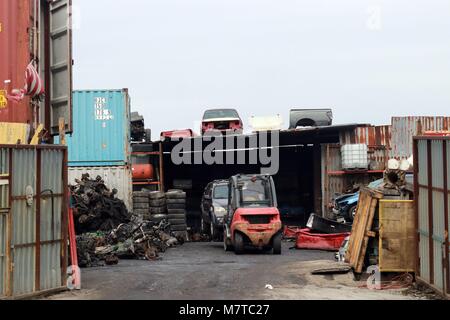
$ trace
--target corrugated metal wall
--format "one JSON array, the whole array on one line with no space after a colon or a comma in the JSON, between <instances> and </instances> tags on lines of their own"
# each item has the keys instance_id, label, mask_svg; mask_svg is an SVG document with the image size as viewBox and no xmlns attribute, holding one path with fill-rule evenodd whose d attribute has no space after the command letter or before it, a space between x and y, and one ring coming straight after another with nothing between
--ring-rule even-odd
<instances>
[{"instance_id":1,"label":"corrugated metal wall","mask_svg":"<svg viewBox=\"0 0 450 320\"><path fill-rule=\"evenodd\" d=\"M450 130L450 117L428 117L423 116L419 117L392 117L392 139L391 144L392 148L390 157L400 159L406 159L413 155L413 137L416 136L421 135L426 131L445 131Z\"/></svg>"},{"instance_id":2,"label":"corrugated metal wall","mask_svg":"<svg viewBox=\"0 0 450 320\"><path fill-rule=\"evenodd\" d=\"M9 182L8 178L9 168L9 151L5 149L0 149L0 297L5 296L6 294L6 279L7 261L6 257L7 241L7 219L9 211Z\"/></svg>"},{"instance_id":3,"label":"corrugated metal wall","mask_svg":"<svg viewBox=\"0 0 450 320\"><path fill-rule=\"evenodd\" d=\"M88 173L90 177L95 179L99 175L105 182L106 186L110 189L117 189L118 191L117 197L125 202L126 207L127 206L128 210L132 211L133 207L132 202L132 172L130 167L126 166L120 167L69 167L69 184L75 184L75 179L81 179L82 175Z\"/></svg>"},{"instance_id":4,"label":"corrugated metal wall","mask_svg":"<svg viewBox=\"0 0 450 320\"><path fill-rule=\"evenodd\" d=\"M414 144L415 172L415 186L417 195L416 206L416 210L418 229L418 256L417 267L420 278L440 291L444 293L450 294L450 283L449 244L448 233L450 228L449 219L449 209L450 195L448 185L450 181L450 138L422 137L417 137Z\"/></svg>"},{"instance_id":5,"label":"corrugated metal wall","mask_svg":"<svg viewBox=\"0 0 450 320\"><path fill-rule=\"evenodd\" d=\"M46 290L59 288L65 285L67 262L67 241L66 174L66 148L60 147L40 146L36 147L24 146L0 146L0 167L3 181L7 181L8 185L3 185L1 194L0 207L4 208L0 220L0 228L2 232L0 236L0 266L0 289L0 295L14 297L31 294ZM7 190L12 190L9 198Z\"/></svg>"},{"instance_id":6,"label":"corrugated metal wall","mask_svg":"<svg viewBox=\"0 0 450 320\"><path fill-rule=\"evenodd\" d=\"M69 150L69 166L73 167L100 166L122 166L130 163L130 100L127 89L121 90L77 91L73 92L73 121L74 131L72 136L67 136L67 143Z\"/></svg>"},{"instance_id":7,"label":"corrugated metal wall","mask_svg":"<svg viewBox=\"0 0 450 320\"><path fill-rule=\"evenodd\" d=\"M381 126L377 126L365 125L356 128L355 130L349 131L343 131L340 135L340 143L344 145L345 144L365 144L369 146L383 146L389 149L391 144L391 125Z\"/></svg>"}]
</instances>

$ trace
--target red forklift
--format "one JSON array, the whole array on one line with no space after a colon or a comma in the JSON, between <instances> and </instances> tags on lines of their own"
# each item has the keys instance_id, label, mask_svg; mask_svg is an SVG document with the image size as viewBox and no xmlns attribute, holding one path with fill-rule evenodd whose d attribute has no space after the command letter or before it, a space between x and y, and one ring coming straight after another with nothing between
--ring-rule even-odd
<instances>
[{"instance_id":1,"label":"red forklift","mask_svg":"<svg viewBox=\"0 0 450 320\"><path fill-rule=\"evenodd\" d=\"M247 247L257 248L261 250L273 249L273 254L280 255L282 250L282 224L279 211L277 208L277 200L275 187L273 179L270 175L257 175L237 175L230 178L229 187L229 202L227 215L225 216L224 231L224 245L225 251L231 251L233 248L236 254L243 254Z\"/></svg>"}]
</instances>

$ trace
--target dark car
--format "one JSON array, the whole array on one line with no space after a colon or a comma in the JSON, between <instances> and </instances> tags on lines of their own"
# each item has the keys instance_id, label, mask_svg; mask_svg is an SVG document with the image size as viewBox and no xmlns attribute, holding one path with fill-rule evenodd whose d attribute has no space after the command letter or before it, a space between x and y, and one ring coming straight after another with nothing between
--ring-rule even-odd
<instances>
[{"instance_id":1,"label":"dark car","mask_svg":"<svg viewBox=\"0 0 450 320\"><path fill-rule=\"evenodd\" d=\"M210 235L212 240L222 241L223 233L223 228L224 218L227 212L228 204L229 181L225 180L217 180L208 184L203 194L201 202L202 220L202 233Z\"/></svg>"},{"instance_id":2,"label":"dark car","mask_svg":"<svg viewBox=\"0 0 450 320\"><path fill-rule=\"evenodd\" d=\"M202 121L202 127L201 129L202 135L209 134L213 134L218 132L224 134L230 133L243 134L243 123L238 113L235 109L213 109L205 111Z\"/></svg>"}]
</instances>

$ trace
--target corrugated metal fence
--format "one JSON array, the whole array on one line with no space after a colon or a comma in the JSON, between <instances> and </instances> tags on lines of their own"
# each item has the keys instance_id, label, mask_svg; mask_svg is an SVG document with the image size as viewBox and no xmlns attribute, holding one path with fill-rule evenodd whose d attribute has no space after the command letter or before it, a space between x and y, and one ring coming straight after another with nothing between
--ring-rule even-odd
<instances>
[{"instance_id":1,"label":"corrugated metal fence","mask_svg":"<svg viewBox=\"0 0 450 320\"><path fill-rule=\"evenodd\" d=\"M0 298L17 297L29 295L44 291L60 288L65 285L67 268L67 196L66 192L67 178L67 155L65 147L45 146L0 146Z\"/></svg>"},{"instance_id":2,"label":"corrugated metal fence","mask_svg":"<svg viewBox=\"0 0 450 320\"><path fill-rule=\"evenodd\" d=\"M449 237L448 233L450 228L449 221L449 208L450 196L448 184L450 180L450 137L415 137L414 142L415 176L416 212L416 221L418 229L417 272L419 278L444 294L450 294L450 288Z\"/></svg>"}]
</instances>

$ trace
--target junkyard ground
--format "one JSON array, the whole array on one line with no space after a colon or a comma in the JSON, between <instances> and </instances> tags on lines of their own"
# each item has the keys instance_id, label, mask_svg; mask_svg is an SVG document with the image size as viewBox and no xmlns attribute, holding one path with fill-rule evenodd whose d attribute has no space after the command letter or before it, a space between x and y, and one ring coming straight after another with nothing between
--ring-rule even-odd
<instances>
[{"instance_id":1,"label":"junkyard ground","mask_svg":"<svg viewBox=\"0 0 450 320\"><path fill-rule=\"evenodd\" d=\"M90 300L94 299L109 300L180 300L184 299L197 300L224 299L228 300L257 299L285 299L289 300L332 299L358 300L363 299L415 299L414 297L403 294L401 290L372 291L361 287L364 283L354 281L353 274L325 276L310 275L313 269L326 266L334 261L334 252L290 250L293 244L287 242L282 245L284 250L282 256L275 256L269 253L254 252L240 256L230 253L225 253L221 243L189 243L167 251L161 260L155 262L141 261L122 261L116 266L82 270L83 291L67 292L46 298L60 300ZM274 288L268 290L269 285Z\"/></svg>"}]
</instances>

